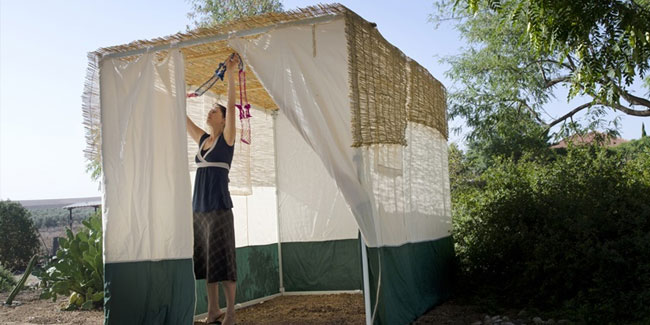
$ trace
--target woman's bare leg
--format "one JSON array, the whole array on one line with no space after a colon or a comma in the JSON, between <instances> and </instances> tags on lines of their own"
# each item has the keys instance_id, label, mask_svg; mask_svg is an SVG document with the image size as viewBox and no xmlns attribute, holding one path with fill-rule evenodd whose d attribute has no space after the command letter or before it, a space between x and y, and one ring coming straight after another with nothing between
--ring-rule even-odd
<instances>
[{"instance_id":1,"label":"woman's bare leg","mask_svg":"<svg viewBox=\"0 0 650 325\"><path fill-rule=\"evenodd\" d=\"M222 284L224 289L224 293L226 298L227 307L226 312L226 316L223 322L224 325L228 325L235 324L235 304L236 286L236 282L232 281L223 281Z\"/></svg>"},{"instance_id":2,"label":"woman's bare leg","mask_svg":"<svg viewBox=\"0 0 650 325\"><path fill-rule=\"evenodd\" d=\"M219 318L223 313L220 309L219 303L219 299L218 282L212 283L207 283L208 311L207 322L211 322Z\"/></svg>"}]
</instances>

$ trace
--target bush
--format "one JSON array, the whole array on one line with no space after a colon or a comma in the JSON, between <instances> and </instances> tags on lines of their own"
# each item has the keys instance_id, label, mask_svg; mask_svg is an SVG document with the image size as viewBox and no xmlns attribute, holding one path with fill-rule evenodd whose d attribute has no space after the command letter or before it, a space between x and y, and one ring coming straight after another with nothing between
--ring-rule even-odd
<instances>
[{"instance_id":1,"label":"bush","mask_svg":"<svg viewBox=\"0 0 650 325\"><path fill-rule=\"evenodd\" d=\"M51 299L56 301L58 295L70 296L70 304L69 309L81 308L86 309L101 307L103 302L103 267L102 244L102 228L101 215L98 213L83 221L84 228L74 235L68 228L65 238L58 239L60 246L56 254L45 266L45 271L38 275L45 287L41 299Z\"/></svg>"},{"instance_id":2,"label":"bush","mask_svg":"<svg viewBox=\"0 0 650 325\"><path fill-rule=\"evenodd\" d=\"M15 287L16 282L12 272L8 270L5 268L0 264L0 292L4 292L9 290L13 288L14 285Z\"/></svg>"},{"instance_id":3,"label":"bush","mask_svg":"<svg viewBox=\"0 0 650 325\"><path fill-rule=\"evenodd\" d=\"M38 238L38 232L27 210L19 202L12 202L8 201L0 201L0 262L6 267L13 270L21 270L25 268L31 257L38 252L40 245Z\"/></svg>"},{"instance_id":4,"label":"bush","mask_svg":"<svg viewBox=\"0 0 650 325\"><path fill-rule=\"evenodd\" d=\"M644 137L644 138L628 141L630 142L623 143L617 146L610 149L612 151L620 154L626 159L634 159L640 154L650 149L650 137Z\"/></svg>"},{"instance_id":5,"label":"bush","mask_svg":"<svg viewBox=\"0 0 650 325\"><path fill-rule=\"evenodd\" d=\"M617 155L600 148L569 148L566 156L558 156L556 160L544 163L523 159L516 163L507 160L499 162L480 176L482 186L462 187L454 197L453 232L456 243L456 250L467 286L487 288L492 293L502 296L519 307L530 304L547 309L572 311L572 317L590 323L650 320L650 215L650 150L642 151L635 159L626 161Z\"/></svg>"}]
</instances>

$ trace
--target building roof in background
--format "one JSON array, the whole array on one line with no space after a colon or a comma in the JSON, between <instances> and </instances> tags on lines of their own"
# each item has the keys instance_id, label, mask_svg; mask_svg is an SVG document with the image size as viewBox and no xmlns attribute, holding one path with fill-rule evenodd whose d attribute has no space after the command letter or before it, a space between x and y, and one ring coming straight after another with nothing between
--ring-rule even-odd
<instances>
[{"instance_id":1,"label":"building roof in background","mask_svg":"<svg viewBox=\"0 0 650 325\"><path fill-rule=\"evenodd\" d=\"M570 142L576 145L591 144L599 139L602 139L606 147L614 147L619 145L630 141L622 138L618 138L608 137L606 134L597 132L591 132L586 134L582 135L577 134L570 137L564 139L555 145L551 146L551 148L566 148Z\"/></svg>"},{"instance_id":2,"label":"building roof in background","mask_svg":"<svg viewBox=\"0 0 650 325\"><path fill-rule=\"evenodd\" d=\"M85 197L81 198L76 198L54 199L32 200L25 200L17 201L26 208L62 208L69 205L81 203L86 202L98 202L101 206L101 197Z\"/></svg>"},{"instance_id":3,"label":"building roof in background","mask_svg":"<svg viewBox=\"0 0 650 325\"><path fill-rule=\"evenodd\" d=\"M70 209L86 207L97 207L101 206L102 203L101 200L95 200L93 201L81 202L68 205L67 205L61 208L67 209Z\"/></svg>"}]
</instances>

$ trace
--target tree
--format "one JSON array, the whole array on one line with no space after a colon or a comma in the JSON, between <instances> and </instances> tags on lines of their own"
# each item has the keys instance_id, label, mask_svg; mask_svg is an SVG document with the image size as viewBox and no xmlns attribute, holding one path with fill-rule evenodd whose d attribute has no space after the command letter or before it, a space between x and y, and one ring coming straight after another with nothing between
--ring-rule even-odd
<instances>
[{"instance_id":1,"label":"tree","mask_svg":"<svg viewBox=\"0 0 650 325\"><path fill-rule=\"evenodd\" d=\"M578 1L554 0L457 0L455 9L468 13L477 14L481 10L496 14L500 26L513 25L525 31L526 41L540 57L550 56L554 58L557 64L565 67L565 73L553 78L546 78L547 83L566 83L570 85L570 97L578 95L586 95L594 98L590 105L603 105L630 115L639 116L650 116L650 100L633 95L628 89L637 76L645 80L646 86L650 80L644 76L650 67L650 0L594 0ZM621 98L628 102L628 106L621 104ZM458 6L461 2L467 4L463 9Z\"/></svg>"},{"instance_id":2,"label":"tree","mask_svg":"<svg viewBox=\"0 0 650 325\"><path fill-rule=\"evenodd\" d=\"M270 12L282 12L283 8L282 3L278 0L226 0L222 1L206 0L189 0L192 6L193 11L187 14L196 27L206 27L223 23L244 17L257 15Z\"/></svg>"},{"instance_id":3,"label":"tree","mask_svg":"<svg viewBox=\"0 0 650 325\"><path fill-rule=\"evenodd\" d=\"M449 100L449 118L462 117L472 129L468 136L469 143L481 144L501 141L506 147L523 148L529 145L538 146L548 135L549 130L556 125L561 126L559 133L564 136L578 128L597 129L612 125L617 128L617 120L609 121L604 117L609 110L618 110L631 115L650 116L650 100L633 95L629 88L635 78L643 78L648 69L648 60L650 53L650 39L636 37L633 45L621 43L623 39L629 40L632 32L638 36L650 29L650 19L643 20L629 13L634 12L640 17L647 17L644 7L619 5L617 10L630 19L617 25L618 16L594 22L601 27L589 35L593 42L588 48L575 40L577 36L565 35L549 36L533 29L558 31L559 27L544 27L547 18L563 19L567 22L579 21L584 24L581 19L571 19L565 15L574 11L559 8L559 4L540 9L539 5L550 1L491 1L458 0L455 5L447 1L437 2L441 13L431 19L439 22L447 20L441 17L452 12L462 36L470 46L459 55L442 59L453 67L447 74L458 86L450 89ZM545 111L549 103L555 96L555 90L560 86L569 86L568 100L576 97L587 98L585 102L573 107L568 106L562 116L551 116ZM599 16L600 5L594 5L593 12L580 13L588 17ZM534 17L540 13L534 10L550 10L539 20L527 20L528 16ZM573 118L577 112L586 113L581 121ZM645 88L650 89L650 78L646 78ZM574 1L566 6L581 4L585 1ZM460 4L468 4L461 9ZM501 140L516 141L507 143Z\"/></svg>"},{"instance_id":4,"label":"tree","mask_svg":"<svg viewBox=\"0 0 650 325\"><path fill-rule=\"evenodd\" d=\"M465 176L468 172L464 154L460 149L456 143L450 143L448 147L448 162L449 170L450 186L452 192L464 182Z\"/></svg>"},{"instance_id":5,"label":"tree","mask_svg":"<svg viewBox=\"0 0 650 325\"><path fill-rule=\"evenodd\" d=\"M641 138L643 138L647 137L645 129L645 127L644 123L642 123L641 136Z\"/></svg>"},{"instance_id":6,"label":"tree","mask_svg":"<svg viewBox=\"0 0 650 325\"><path fill-rule=\"evenodd\" d=\"M493 156L511 156L517 160L524 152L546 150L548 137L548 125L543 119L542 113L545 105L553 98L552 90L544 86L544 78L537 65L552 66L550 62L539 61L536 55L519 44L520 30L514 27L504 27L500 33L494 33L496 22L494 14L482 13L471 19L466 19L457 26L463 36L471 46L461 55L443 58L452 68L445 74L462 87L451 87L449 94L449 118L462 117L472 130L468 135L468 157L478 169L483 169L489 165Z\"/></svg>"},{"instance_id":7,"label":"tree","mask_svg":"<svg viewBox=\"0 0 650 325\"><path fill-rule=\"evenodd\" d=\"M27 264L32 256L38 252L39 248L38 232L28 212L19 202L5 201L0 201L0 261L4 266L14 270L24 268Z\"/></svg>"}]
</instances>

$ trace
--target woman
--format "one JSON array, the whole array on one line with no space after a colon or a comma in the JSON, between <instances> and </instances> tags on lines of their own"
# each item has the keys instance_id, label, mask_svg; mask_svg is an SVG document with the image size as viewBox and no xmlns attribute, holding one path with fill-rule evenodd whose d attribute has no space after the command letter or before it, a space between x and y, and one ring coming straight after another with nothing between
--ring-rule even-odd
<instances>
[{"instance_id":1,"label":"woman","mask_svg":"<svg viewBox=\"0 0 650 325\"><path fill-rule=\"evenodd\" d=\"M208 299L208 316L204 323L211 324L235 324L236 265L235 256L235 244L232 203L228 187L228 175L233 156L236 133L235 116L235 77L238 71L239 55L232 54L226 64L226 75L228 86L228 101L226 107L218 104L209 111L206 122L210 129L209 134L197 126L187 116L187 131L200 147L196 157L197 169L194 188L193 207L194 249L194 271L197 279L206 279ZM218 299L218 282L223 284L227 305L226 313L220 310Z\"/></svg>"}]
</instances>

